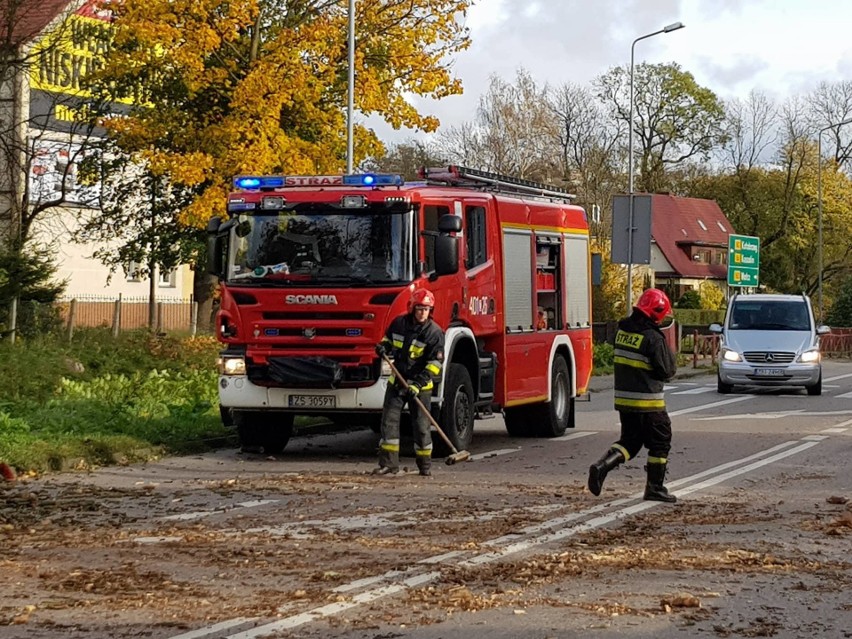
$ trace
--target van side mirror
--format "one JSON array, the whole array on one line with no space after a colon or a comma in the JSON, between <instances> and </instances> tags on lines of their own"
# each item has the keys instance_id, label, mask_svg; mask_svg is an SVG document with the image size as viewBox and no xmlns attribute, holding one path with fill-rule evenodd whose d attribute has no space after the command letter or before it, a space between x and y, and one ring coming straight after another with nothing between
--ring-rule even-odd
<instances>
[{"instance_id":1,"label":"van side mirror","mask_svg":"<svg viewBox=\"0 0 852 639\"><path fill-rule=\"evenodd\" d=\"M817 327L816 331L818 335L823 335L831 333L831 329L829 326L825 325L821 325Z\"/></svg>"},{"instance_id":2,"label":"van side mirror","mask_svg":"<svg viewBox=\"0 0 852 639\"><path fill-rule=\"evenodd\" d=\"M720 334L723 332L722 326L720 324L714 323L709 325L708 329L711 333Z\"/></svg>"}]
</instances>

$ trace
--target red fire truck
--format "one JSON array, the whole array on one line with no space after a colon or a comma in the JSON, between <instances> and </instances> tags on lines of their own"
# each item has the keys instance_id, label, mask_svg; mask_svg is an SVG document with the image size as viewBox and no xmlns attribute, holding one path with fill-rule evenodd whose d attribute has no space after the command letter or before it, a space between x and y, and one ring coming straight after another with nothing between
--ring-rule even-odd
<instances>
[{"instance_id":1,"label":"red fire truck","mask_svg":"<svg viewBox=\"0 0 852 639\"><path fill-rule=\"evenodd\" d=\"M228 220L214 217L209 224L210 271L221 279L221 306L217 314L217 335L225 345L220 358L219 392L223 421L236 425L243 445L262 447L269 453L281 452L292 435L295 416L324 416L342 424L366 423L377 429L389 371L373 350L392 319L403 312L413 291L426 287L436 295L434 318L446 332L444 375L433 397L432 412L459 451L470 446L475 420L502 412L509 435L558 437L574 425L574 400L587 392L593 359L589 233L585 211L571 204L569 193L553 187L461 167L421 170L422 182L406 183L398 176L379 174L332 176L241 176L228 200Z\"/></svg>"}]
</instances>

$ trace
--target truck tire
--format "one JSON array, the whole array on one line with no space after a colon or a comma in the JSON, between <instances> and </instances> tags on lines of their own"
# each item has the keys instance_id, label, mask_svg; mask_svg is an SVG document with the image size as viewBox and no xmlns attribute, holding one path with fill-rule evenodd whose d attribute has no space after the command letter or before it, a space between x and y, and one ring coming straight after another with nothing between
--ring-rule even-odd
<instances>
[{"instance_id":1,"label":"truck tire","mask_svg":"<svg viewBox=\"0 0 852 639\"><path fill-rule=\"evenodd\" d=\"M570 381L570 374L564 358L560 356L555 356L551 366L551 376L550 401L534 405L532 409L532 422L537 425L537 435L549 438L563 436L569 425L573 428L574 406L574 400L571 396Z\"/></svg>"},{"instance_id":2,"label":"truck tire","mask_svg":"<svg viewBox=\"0 0 852 639\"><path fill-rule=\"evenodd\" d=\"M293 433L294 414L290 413L271 411L255 411L233 410L232 413L242 449L247 452L253 452L261 447L266 455L277 455L282 453Z\"/></svg>"},{"instance_id":3,"label":"truck tire","mask_svg":"<svg viewBox=\"0 0 852 639\"><path fill-rule=\"evenodd\" d=\"M473 439L474 417L474 411L473 388L468 370L462 365L457 363L450 363L444 385L444 392L443 403L438 421L442 429L458 451L467 449ZM451 452L437 433L433 439L433 445L437 456L445 456Z\"/></svg>"},{"instance_id":4,"label":"truck tire","mask_svg":"<svg viewBox=\"0 0 852 639\"><path fill-rule=\"evenodd\" d=\"M527 438L532 437L535 433L533 428L531 410L529 405L504 409L504 421L507 432L509 436L518 438L523 437Z\"/></svg>"},{"instance_id":5,"label":"truck tire","mask_svg":"<svg viewBox=\"0 0 852 639\"><path fill-rule=\"evenodd\" d=\"M551 375L551 401L504 409L504 420L507 432L512 437L558 437L564 434L567 428L574 426L574 398L572 398L569 384L570 376L566 362L560 355L553 359Z\"/></svg>"}]
</instances>

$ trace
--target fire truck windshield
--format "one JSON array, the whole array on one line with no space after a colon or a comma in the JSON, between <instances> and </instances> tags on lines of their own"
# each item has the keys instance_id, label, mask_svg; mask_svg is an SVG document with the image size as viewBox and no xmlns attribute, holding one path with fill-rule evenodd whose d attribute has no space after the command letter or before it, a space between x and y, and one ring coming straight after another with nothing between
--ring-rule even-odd
<instances>
[{"instance_id":1,"label":"fire truck windshield","mask_svg":"<svg viewBox=\"0 0 852 639\"><path fill-rule=\"evenodd\" d=\"M241 285L275 285L279 283L288 285L367 286L407 282L413 280L413 215L410 211L373 213L363 210L347 212L336 207L325 209L313 207L309 215L287 210L240 214L232 230L228 281L239 281Z\"/></svg>"}]
</instances>

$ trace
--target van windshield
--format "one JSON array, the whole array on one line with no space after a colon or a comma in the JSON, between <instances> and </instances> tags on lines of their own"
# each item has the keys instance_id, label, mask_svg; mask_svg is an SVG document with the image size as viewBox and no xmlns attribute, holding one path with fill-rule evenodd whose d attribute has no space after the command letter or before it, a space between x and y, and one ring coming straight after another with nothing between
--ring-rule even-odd
<instances>
[{"instance_id":1,"label":"van windshield","mask_svg":"<svg viewBox=\"0 0 852 639\"><path fill-rule=\"evenodd\" d=\"M811 326L807 305L804 301L740 301L735 303L732 309L728 329L733 330L770 330L793 331L809 331Z\"/></svg>"}]
</instances>

